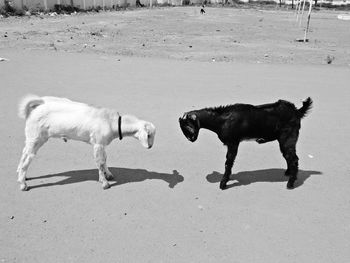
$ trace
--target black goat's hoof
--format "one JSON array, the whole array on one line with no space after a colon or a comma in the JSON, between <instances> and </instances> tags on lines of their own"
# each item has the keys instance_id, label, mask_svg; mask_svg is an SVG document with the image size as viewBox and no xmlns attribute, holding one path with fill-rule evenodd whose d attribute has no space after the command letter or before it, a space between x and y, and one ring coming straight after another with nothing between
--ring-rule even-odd
<instances>
[{"instance_id":1,"label":"black goat's hoof","mask_svg":"<svg viewBox=\"0 0 350 263\"><path fill-rule=\"evenodd\" d=\"M294 187L294 180L293 182L289 181L288 181L287 185L287 189L293 189Z\"/></svg>"},{"instance_id":2,"label":"black goat's hoof","mask_svg":"<svg viewBox=\"0 0 350 263\"><path fill-rule=\"evenodd\" d=\"M221 190L225 190L227 186L226 187L227 182L223 181L225 182L220 182L220 188Z\"/></svg>"}]
</instances>

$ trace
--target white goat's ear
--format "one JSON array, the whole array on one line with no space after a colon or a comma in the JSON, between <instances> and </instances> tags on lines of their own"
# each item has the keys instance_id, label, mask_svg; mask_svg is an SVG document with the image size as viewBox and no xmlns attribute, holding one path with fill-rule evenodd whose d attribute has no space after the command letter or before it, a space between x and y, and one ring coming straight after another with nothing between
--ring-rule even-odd
<instances>
[{"instance_id":1,"label":"white goat's ear","mask_svg":"<svg viewBox=\"0 0 350 263\"><path fill-rule=\"evenodd\" d=\"M147 134L149 134L151 130L151 127L149 123L145 123L144 127Z\"/></svg>"},{"instance_id":2,"label":"white goat's ear","mask_svg":"<svg viewBox=\"0 0 350 263\"><path fill-rule=\"evenodd\" d=\"M144 126L143 128L142 128L134 135L140 142L143 146L147 148L148 146L148 134Z\"/></svg>"}]
</instances>

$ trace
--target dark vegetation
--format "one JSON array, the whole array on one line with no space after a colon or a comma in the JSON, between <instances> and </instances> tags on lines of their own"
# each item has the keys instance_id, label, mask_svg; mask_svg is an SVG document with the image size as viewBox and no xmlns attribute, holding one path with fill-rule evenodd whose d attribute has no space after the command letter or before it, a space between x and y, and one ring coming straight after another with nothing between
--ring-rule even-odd
<instances>
[{"instance_id":1,"label":"dark vegetation","mask_svg":"<svg viewBox=\"0 0 350 263\"><path fill-rule=\"evenodd\" d=\"M122 6L114 5L110 8L99 6L87 9L82 9L78 7L72 5L68 5L56 4L53 9L48 10L44 10L44 8L39 6L34 8L29 9L25 5L22 10L12 5L10 1L5 0L4 6L0 7L0 15L3 17L15 16L34 15L38 15L55 12L57 14L70 14L78 12L97 12L107 10L125 10L126 8L140 8L148 7L148 5L143 4L138 0L135 7L131 7L127 4ZM248 3L243 2L239 0L227 0L223 3L217 4L212 4L208 1L204 0L201 5L200 3L196 4L192 3L191 0L183 0L183 5L186 6L190 5L192 6L196 5L201 6L202 4L206 6L219 7L219 6L226 7L246 9L249 8L276 9L277 6L282 9L286 9L295 8L295 1L294 5L287 5L281 2L277 3L273 1L269 0L255 1L250 0ZM344 5L335 6L330 3L319 3L315 0L314 10L324 9L341 10L350 10L350 4ZM166 3L164 4L153 4L153 6L158 7L172 6ZM308 4L306 1L306 7Z\"/></svg>"}]
</instances>

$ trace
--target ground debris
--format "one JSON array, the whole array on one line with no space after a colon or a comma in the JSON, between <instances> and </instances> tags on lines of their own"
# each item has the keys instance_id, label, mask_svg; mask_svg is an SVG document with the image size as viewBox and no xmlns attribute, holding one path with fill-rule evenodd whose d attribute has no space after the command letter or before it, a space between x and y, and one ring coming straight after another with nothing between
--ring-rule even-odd
<instances>
[{"instance_id":1,"label":"ground debris","mask_svg":"<svg viewBox=\"0 0 350 263\"><path fill-rule=\"evenodd\" d=\"M326 63L329 64L330 64L334 61L335 57L330 55L327 55L326 59Z\"/></svg>"}]
</instances>

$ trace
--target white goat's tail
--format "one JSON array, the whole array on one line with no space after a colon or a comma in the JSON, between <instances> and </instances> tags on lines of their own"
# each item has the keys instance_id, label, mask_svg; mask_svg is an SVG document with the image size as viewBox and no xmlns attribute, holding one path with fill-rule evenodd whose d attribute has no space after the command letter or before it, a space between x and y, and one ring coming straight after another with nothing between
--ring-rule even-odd
<instances>
[{"instance_id":1,"label":"white goat's tail","mask_svg":"<svg viewBox=\"0 0 350 263\"><path fill-rule=\"evenodd\" d=\"M44 100L40 97L36 95L27 95L21 99L19 103L18 114L19 117L25 119L27 119L29 116L32 110L34 109L38 106L44 103Z\"/></svg>"}]
</instances>

